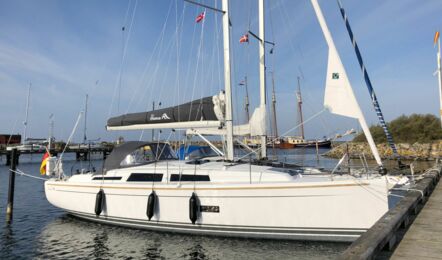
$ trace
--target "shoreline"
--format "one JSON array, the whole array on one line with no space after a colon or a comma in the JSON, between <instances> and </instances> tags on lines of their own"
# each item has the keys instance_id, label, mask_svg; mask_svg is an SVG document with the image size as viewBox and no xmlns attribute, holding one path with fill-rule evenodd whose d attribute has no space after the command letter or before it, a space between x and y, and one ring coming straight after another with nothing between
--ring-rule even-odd
<instances>
[{"instance_id":1,"label":"shoreline","mask_svg":"<svg viewBox=\"0 0 442 260\"><path fill-rule=\"evenodd\" d=\"M442 156L442 140L438 140L430 143L400 143L396 144L397 149L399 154L402 159L407 160L434 161ZM363 154L368 159L374 159L370 149L368 143L364 142L345 142L347 143L334 144L331 150L322 155L324 156L339 159L348 151L351 159L357 159ZM382 160L394 160L395 158L392 150L387 143L380 143L376 145Z\"/></svg>"}]
</instances>

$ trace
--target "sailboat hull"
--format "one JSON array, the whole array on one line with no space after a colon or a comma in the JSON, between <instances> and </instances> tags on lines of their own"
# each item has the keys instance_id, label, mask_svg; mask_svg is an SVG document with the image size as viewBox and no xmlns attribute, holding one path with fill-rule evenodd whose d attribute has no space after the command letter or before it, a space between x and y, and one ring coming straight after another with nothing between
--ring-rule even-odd
<instances>
[{"instance_id":1,"label":"sailboat hull","mask_svg":"<svg viewBox=\"0 0 442 260\"><path fill-rule=\"evenodd\" d=\"M352 181L341 181L323 183L319 182L307 185L298 183L267 183L227 185L219 184L154 184L150 183L145 185L121 183L101 184L50 180L45 183L45 190L48 201L55 206L63 209L75 216L92 221L109 224L136 228L180 233L255 238L327 241L353 241L374 224L388 209L385 178L378 178L374 180L360 182ZM199 202L196 224L192 224L189 218L189 200L194 191ZM146 212L149 195L154 190L157 196L154 215L149 222ZM94 212L96 196L100 189L104 190L105 198L102 213L97 216Z\"/></svg>"},{"instance_id":2,"label":"sailboat hull","mask_svg":"<svg viewBox=\"0 0 442 260\"><path fill-rule=\"evenodd\" d=\"M302 147L305 148L313 148L317 147L322 148L330 148L331 146L331 141L329 140L324 140L322 141L317 141L319 142L313 141L307 141L300 143L295 144L295 149L296 147L300 148Z\"/></svg>"}]
</instances>

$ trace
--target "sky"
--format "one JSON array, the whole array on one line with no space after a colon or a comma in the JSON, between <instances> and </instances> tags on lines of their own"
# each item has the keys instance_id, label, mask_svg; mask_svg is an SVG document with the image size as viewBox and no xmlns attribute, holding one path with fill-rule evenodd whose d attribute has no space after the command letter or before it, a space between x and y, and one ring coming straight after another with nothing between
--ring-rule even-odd
<instances>
[{"instance_id":1,"label":"sky","mask_svg":"<svg viewBox=\"0 0 442 260\"><path fill-rule=\"evenodd\" d=\"M42 0L38 1L0 0L0 133L23 133L27 93L30 83L31 87L28 126L28 136L46 138L49 133L49 118L52 113L56 140L67 140L73 129L80 111L84 110L85 96L89 96L87 119L87 138L111 141L120 136L130 139L150 139L150 134L139 131L125 132L107 132L105 126L108 118L120 114L150 110L154 101L164 107L176 105L198 98L217 94L224 89L221 14L207 9L204 23L195 23L195 18L205 9L179 0L150 0L68 1ZM442 29L442 0L342 0L386 120L390 121L401 115L414 113L438 115L439 99L437 78L432 75L437 66L433 38L435 31ZM272 55L268 44L266 51L267 86L270 98L273 72L277 102L276 106L279 134L297 135L297 108L295 92L299 76L302 90L304 118L309 120L305 125L306 137L311 138L334 135L359 126L355 120L324 112L314 118L315 113L322 112L328 48L309 0L265 0L266 39L275 43ZM239 43L239 38L249 30L258 34L257 0L230 0L232 75L232 83L234 99L234 119L237 124L244 123L245 115L243 104L245 89L237 84L247 77L252 110L259 103L258 58L258 42L251 37L249 44ZM319 0L323 12L362 110L370 126L378 122L352 46L336 2L328 0ZM73 136L76 142L83 140L83 117ZM218 0L202 0L198 2L219 8L222 3Z\"/></svg>"}]
</instances>

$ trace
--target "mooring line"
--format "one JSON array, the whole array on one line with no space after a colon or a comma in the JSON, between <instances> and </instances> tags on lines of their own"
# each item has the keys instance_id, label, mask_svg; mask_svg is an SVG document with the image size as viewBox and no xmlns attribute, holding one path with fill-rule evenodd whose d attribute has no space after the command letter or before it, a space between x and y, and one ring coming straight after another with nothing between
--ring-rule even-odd
<instances>
[{"instance_id":1,"label":"mooring line","mask_svg":"<svg viewBox=\"0 0 442 260\"><path fill-rule=\"evenodd\" d=\"M28 177L32 178L47 181L45 180L49 180L46 178L35 176L28 174L27 174L22 171L18 169L16 170L15 171L10 169L10 171L11 171L22 176Z\"/></svg>"}]
</instances>

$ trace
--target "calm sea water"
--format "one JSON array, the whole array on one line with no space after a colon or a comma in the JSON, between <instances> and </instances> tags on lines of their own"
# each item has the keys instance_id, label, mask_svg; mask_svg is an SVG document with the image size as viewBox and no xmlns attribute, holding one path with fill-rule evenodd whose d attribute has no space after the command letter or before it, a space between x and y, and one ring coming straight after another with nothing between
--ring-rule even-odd
<instances>
[{"instance_id":1,"label":"calm sea water","mask_svg":"<svg viewBox=\"0 0 442 260\"><path fill-rule=\"evenodd\" d=\"M14 206L14 218L12 224L8 225L4 222L9 175L9 170L2 158L0 170L0 259L155 259L333 259L347 247L347 243L330 243L239 239L183 235L136 230L98 224L84 221L70 216L49 204L46 199L44 193L43 181L21 176L16 176L16 184ZM337 160L323 158L316 160L315 150L301 150L279 151L278 155L280 160L330 168L334 166ZM40 155L31 157L27 156L21 156L18 168L24 172L39 176ZM76 162L68 157L64 164L65 172L85 167L87 163ZM102 160L93 160L92 164L99 169L102 164Z\"/></svg>"}]
</instances>

